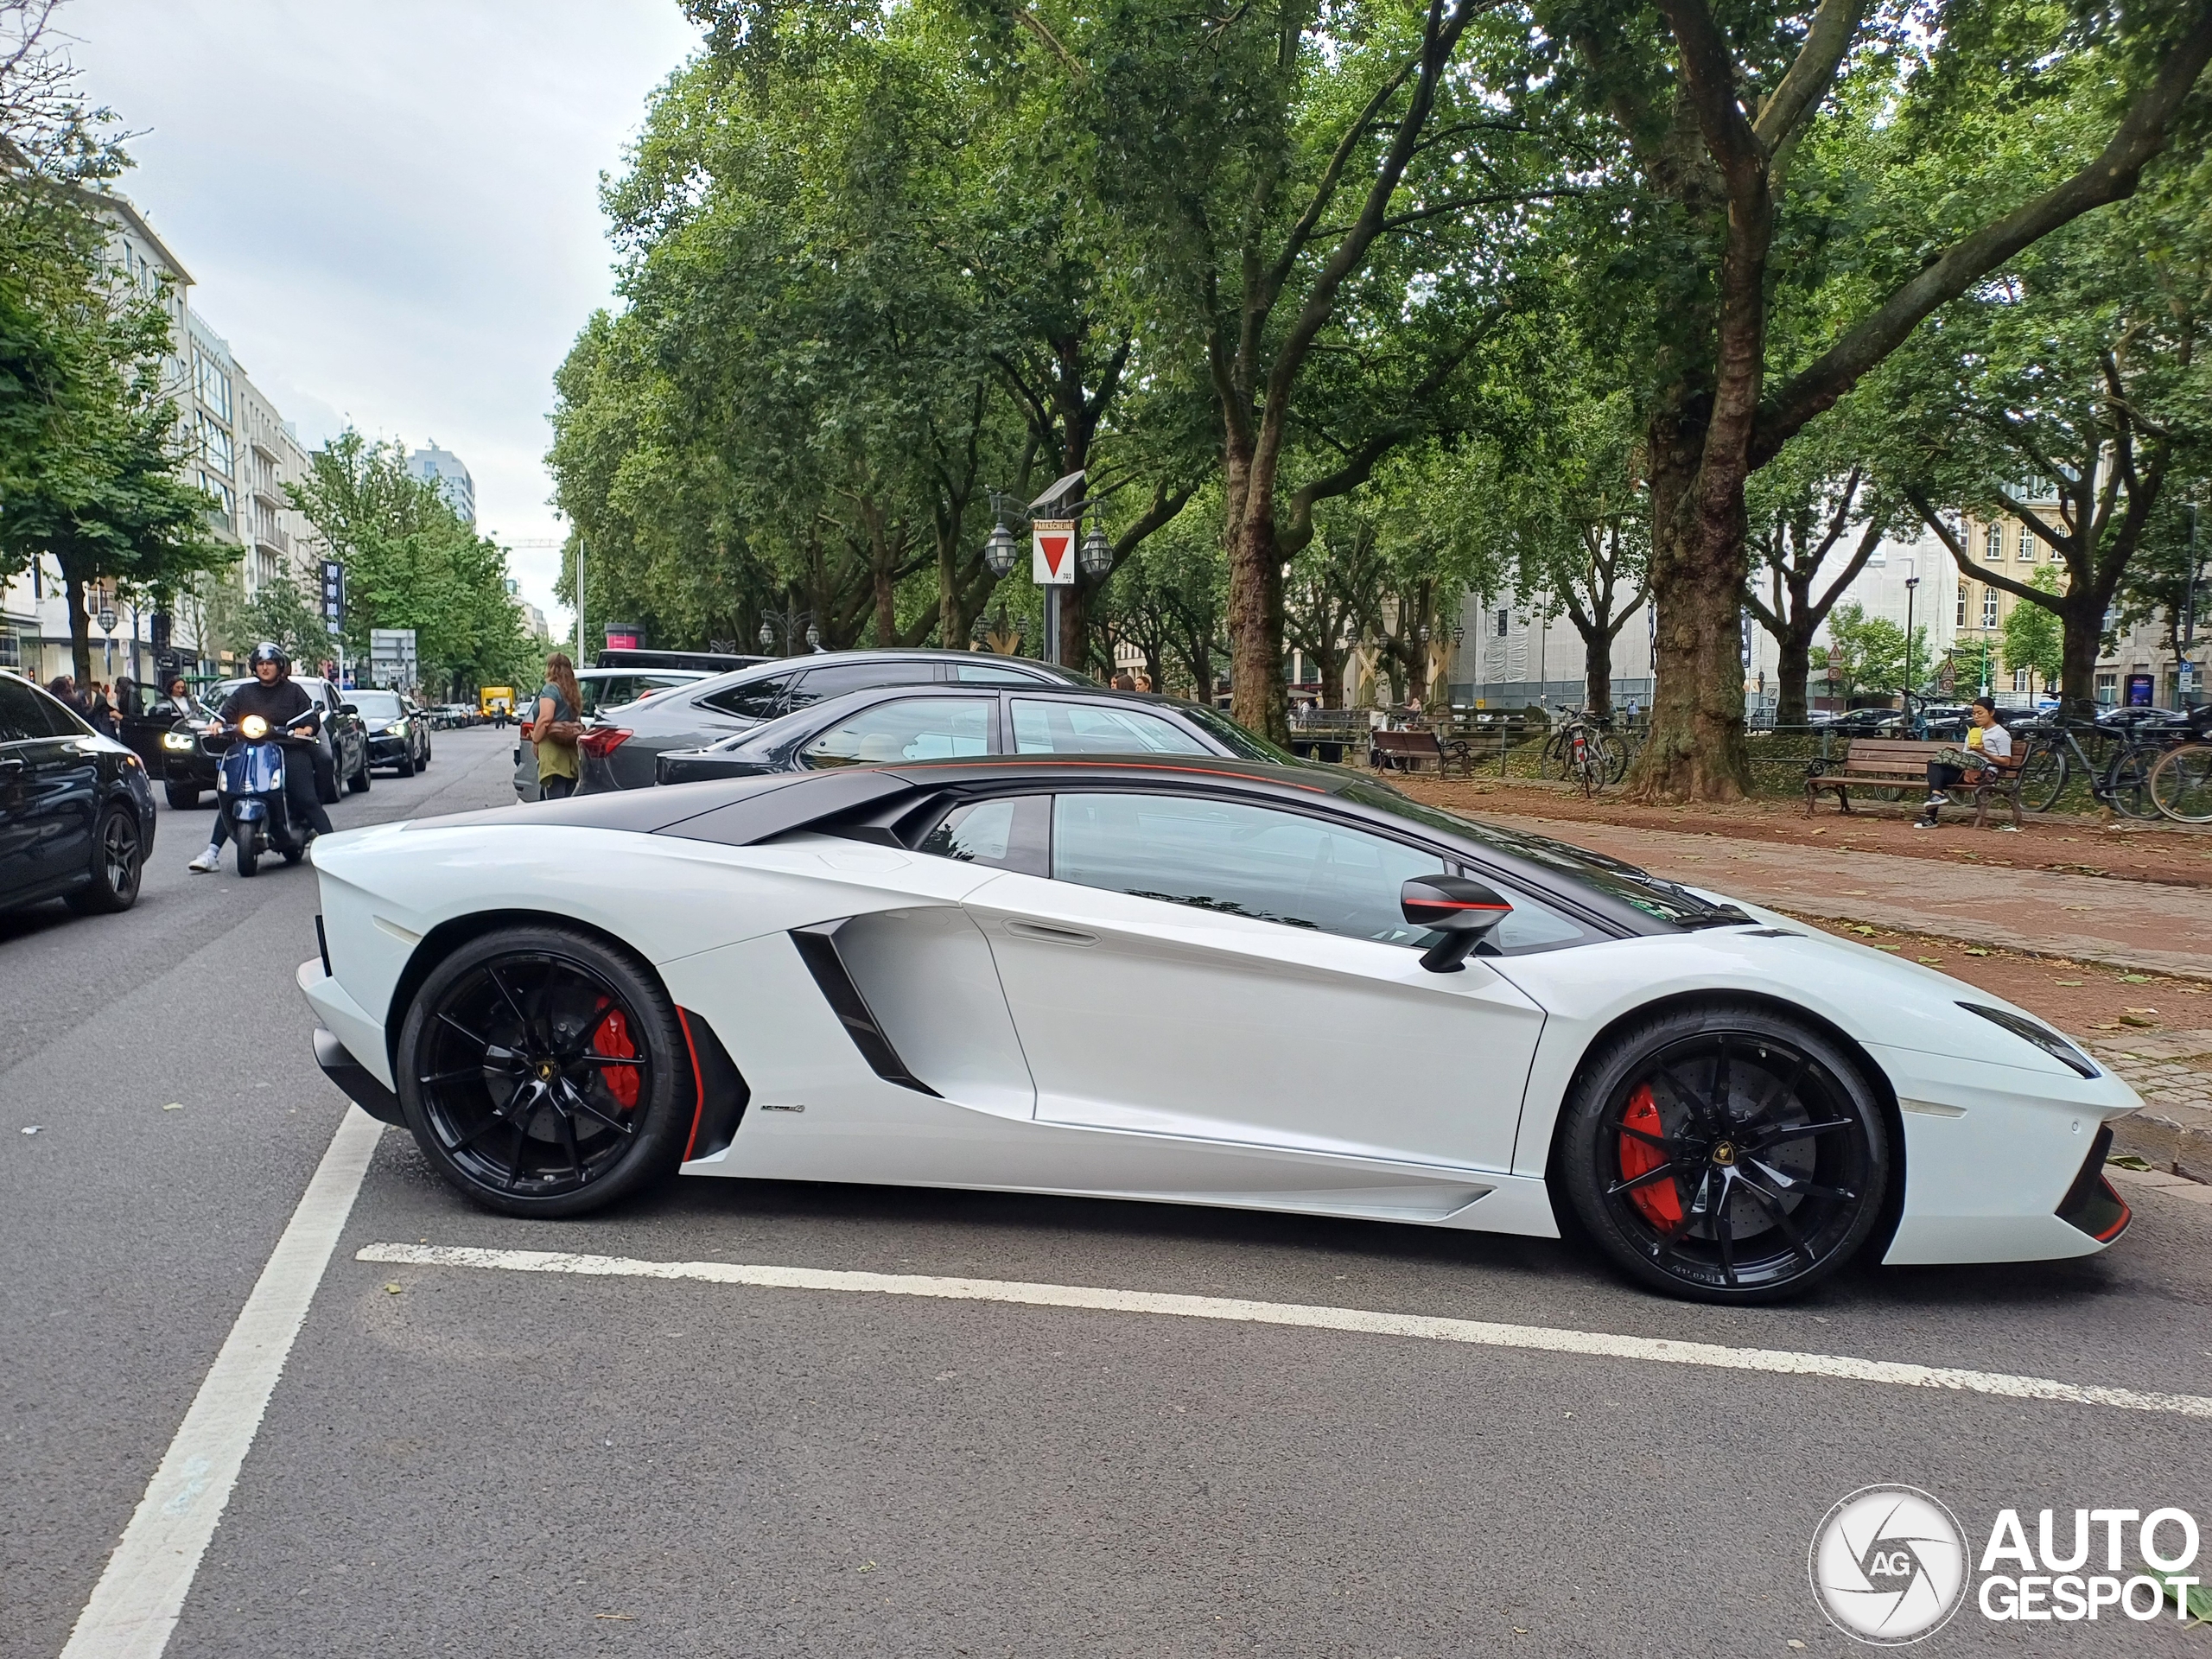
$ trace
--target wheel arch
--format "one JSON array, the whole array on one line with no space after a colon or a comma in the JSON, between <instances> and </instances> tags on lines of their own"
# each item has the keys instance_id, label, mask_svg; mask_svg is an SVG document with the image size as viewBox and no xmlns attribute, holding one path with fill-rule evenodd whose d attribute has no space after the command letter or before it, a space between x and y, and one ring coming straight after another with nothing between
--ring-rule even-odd
<instances>
[{"instance_id":1,"label":"wheel arch","mask_svg":"<svg viewBox=\"0 0 2212 1659\"><path fill-rule=\"evenodd\" d=\"M1891 1148L1892 1179L1880 1215L1863 1246L1860 1259L1879 1261L1885 1255L1902 1214L1907 1180L1907 1150L1897 1095L1885 1071L1852 1034L1820 1014L1781 996L1750 990L1700 989L1669 994L1626 1009L1592 1035L1576 1062L1551 1127L1545 1167L1547 1185L1564 1230L1572 1218L1560 1195L1559 1163L1567 1118L1566 1105L1578 1092L1599 1054L1624 1028L1650 1017L1684 1010L1722 1006L1754 1007L1778 1017L1800 1021L1839 1047L1853 1060L1878 1103Z\"/></svg>"},{"instance_id":2,"label":"wheel arch","mask_svg":"<svg viewBox=\"0 0 2212 1659\"><path fill-rule=\"evenodd\" d=\"M631 959L675 1004L676 1000L653 964L627 942L602 927L567 914L520 906L473 912L436 925L416 944L394 987L383 1020L388 1059L397 1075L398 1036L408 1010L423 983L442 961L473 939L508 926L554 926L586 934Z\"/></svg>"}]
</instances>

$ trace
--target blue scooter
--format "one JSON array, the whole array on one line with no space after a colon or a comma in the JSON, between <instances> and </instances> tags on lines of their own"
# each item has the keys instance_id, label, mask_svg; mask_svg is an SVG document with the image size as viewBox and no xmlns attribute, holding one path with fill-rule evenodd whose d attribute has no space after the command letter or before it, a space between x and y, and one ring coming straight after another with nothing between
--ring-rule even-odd
<instances>
[{"instance_id":1,"label":"blue scooter","mask_svg":"<svg viewBox=\"0 0 2212 1659\"><path fill-rule=\"evenodd\" d=\"M255 875L262 854L274 849L290 864L296 864L305 854L310 831L308 825L294 823L287 794L284 752L264 716L251 713L238 722L223 726L219 734L235 740L220 759L217 777L219 810L226 811L236 847L237 868L241 878ZM286 728L288 734L308 736L318 728L320 710L310 710Z\"/></svg>"}]
</instances>

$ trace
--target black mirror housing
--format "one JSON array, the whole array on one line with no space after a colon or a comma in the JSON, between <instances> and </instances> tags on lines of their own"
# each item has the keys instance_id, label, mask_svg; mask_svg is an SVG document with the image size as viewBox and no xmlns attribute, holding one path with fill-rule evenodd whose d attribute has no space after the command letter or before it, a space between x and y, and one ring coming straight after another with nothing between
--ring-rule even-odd
<instances>
[{"instance_id":1,"label":"black mirror housing","mask_svg":"<svg viewBox=\"0 0 2212 1659\"><path fill-rule=\"evenodd\" d=\"M1459 972L1467 956L1511 912L1511 903L1487 885L1468 878L1439 875L1409 879L1402 887L1402 913L1407 923L1443 935L1421 957L1421 965L1430 972Z\"/></svg>"}]
</instances>

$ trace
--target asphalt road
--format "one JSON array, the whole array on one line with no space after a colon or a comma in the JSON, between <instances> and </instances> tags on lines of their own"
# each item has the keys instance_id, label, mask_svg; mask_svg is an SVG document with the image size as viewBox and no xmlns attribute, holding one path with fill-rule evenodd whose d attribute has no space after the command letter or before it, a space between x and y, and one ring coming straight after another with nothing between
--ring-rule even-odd
<instances>
[{"instance_id":1,"label":"asphalt road","mask_svg":"<svg viewBox=\"0 0 2212 1659\"><path fill-rule=\"evenodd\" d=\"M2182 1506L2212 1528L2212 1421L2178 1414L1259 1324L835 1292L377 1264L355 1259L366 1244L423 1243L1021 1281L1446 1316L1978 1369L2140 1389L2212 1394L2212 1208L2135 1190L2137 1227L2102 1258L2050 1267L1859 1271L1796 1306L1722 1312L1663 1302L1623 1286L1574 1245L1164 1206L693 1179L586 1222L538 1225L480 1214L434 1181L401 1134L386 1132L168 1649L170 1655L1329 1655L1847 1653L1807 1591L1808 1540L1831 1503L1868 1483L1910 1482L1948 1503L1978 1553L1998 1509ZM313 1065L292 971L313 949L309 873L188 877L207 814L166 814L143 899L122 918L0 918L0 1656L57 1654L345 1108ZM508 737L442 733L434 770L335 808L340 826L505 799ZM1922 1652L2204 1653L2204 1637L2160 1624L1993 1625L1969 1606Z\"/></svg>"}]
</instances>

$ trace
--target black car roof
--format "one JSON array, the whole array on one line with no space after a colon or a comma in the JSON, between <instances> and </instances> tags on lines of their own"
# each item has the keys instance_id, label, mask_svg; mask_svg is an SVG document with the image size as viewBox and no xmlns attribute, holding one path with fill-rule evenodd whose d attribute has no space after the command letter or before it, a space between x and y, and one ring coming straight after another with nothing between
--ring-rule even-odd
<instances>
[{"instance_id":1,"label":"black car roof","mask_svg":"<svg viewBox=\"0 0 2212 1659\"><path fill-rule=\"evenodd\" d=\"M939 792L995 794L1031 786L1062 791L1092 786L1209 790L1294 806L1326 803L1330 813L1395 836L1438 845L1511 883L1565 903L1619 932L1673 931L1663 912L1636 899L1638 889L1690 908L1705 903L1624 861L1564 843L1426 811L1410 802L1405 813L1361 798L1388 786L1346 768L1304 764L1285 765L1218 757L1002 755L849 767L604 792L416 822L410 830L465 824L560 824L663 835L743 847L808 829L877 838L888 832L880 826Z\"/></svg>"},{"instance_id":2,"label":"black car roof","mask_svg":"<svg viewBox=\"0 0 2212 1659\"><path fill-rule=\"evenodd\" d=\"M929 648L871 648L836 652L821 652L807 655L769 659L715 675L687 689L694 692L715 691L726 685L745 683L774 675L843 664L916 660L959 664L982 661L994 667L1008 666L1037 675L1039 684L1062 683L1078 690L1072 680L1058 680L1056 677L1074 671L1032 659L1003 658L995 654Z\"/></svg>"}]
</instances>

